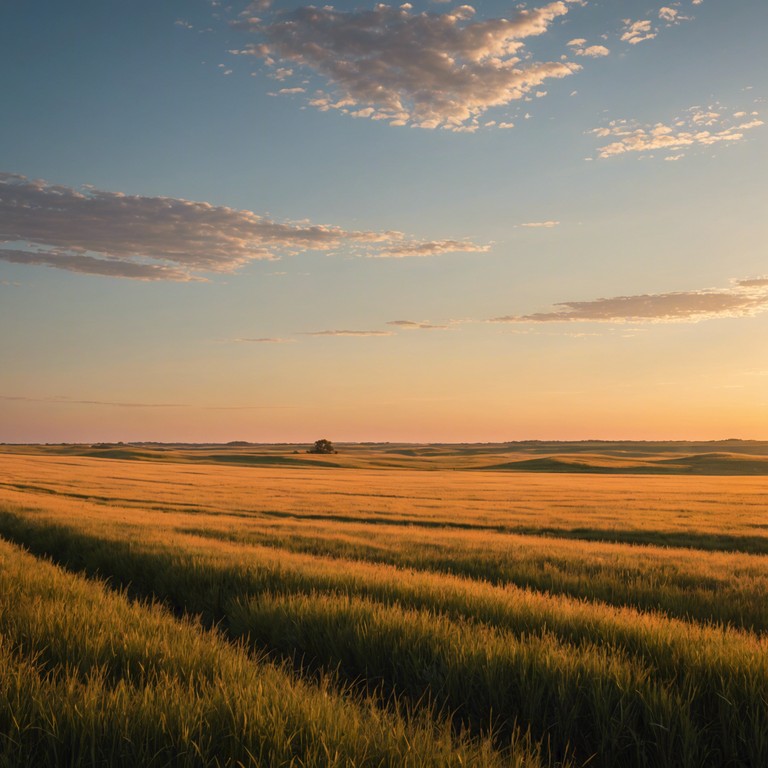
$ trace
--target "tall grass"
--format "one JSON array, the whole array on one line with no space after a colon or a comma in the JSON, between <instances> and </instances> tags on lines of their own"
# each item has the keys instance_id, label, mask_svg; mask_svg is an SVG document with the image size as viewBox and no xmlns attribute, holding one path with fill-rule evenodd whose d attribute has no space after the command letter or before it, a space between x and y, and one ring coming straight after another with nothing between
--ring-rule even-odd
<instances>
[{"instance_id":1,"label":"tall grass","mask_svg":"<svg viewBox=\"0 0 768 768\"><path fill-rule=\"evenodd\" d=\"M537 739L547 739L556 758L571 745L583 759L595 754L601 765L699 766L707 762L760 766L768 762L768 742L755 734L767 732L768 659L765 642L743 632L689 625L669 619L433 574L411 573L359 563L339 570L337 562L297 557L282 560L268 550L219 545L184 536L166 544L146 531L146 541L124 540L116 530L106 536L7 513L0 520L0 531L75 568L110 576L141 594L150 594L215 621L221 620L232 636L247 636L259 646L323 670L337 670L349 680L363 679L453 714L466 726L480 732L518 722L529 726Z\"/></svg>"},{"instance_id":2,"label":"tall grass","mask_svg":"<svg viewBox=\"0 0 768 768\"><path fill-rule=\"evenodd\" d=\"M16 742L33 747L35 729L58 734L40 702L56 701L55 722L72 722L64 753L57 735L42 764L66 763L66 749L78 757L71 765L93 764L119 732L146 746L139 758L174 764L356 765L553 764L566 755L593 767L768 766L768 588L764 504L768 483L764 478L611 478L450 473L240 469L14 457L0 481L0 534L81 574L77 579L28 558L0 587L0 732L13 735L0 752L11 766ZM249 713L247 726L216 713L210 725L197 712L225 712L213 680L224 681ZM188 650L189 640L155 642L150 613L208 650ZM277 734L274 743L253 734L252 713ZM29 573L58 573L46 588L29 588ZM23 593L5 599L4 584L25 584ZM161 600L165 607L132 604L129 598ZM118 593L84 581L106 577ZM160 737L144 711L163 723ZM140 611L141 621L126 618L120 611ZM119 689L123 708L111 704ZM34 619L34 605L48 606Z\"/></svg>"},{"instance_id":3,"label":"tall grass","mask_svg":"<svg viewBox=\"0 0 768 768\"><path fill-rule=\"evenodd\" d=\"M375 563L462 576L499 584L511 584L547 592L665 613L671 617L724 624L757 631L768 631L768 560L747 555L645 546L641 547L559 540L530 536L444 532L421 533L406 527L392 530L373 539L369 529L350 530L339 524L312 527L271 525L248 520L239 525L214 520L202 527L199 520L176 528L200 536L273 547L279 550Z\"/></svg>"},{"instance_id":4,"label":"tall grass","mask_svg":"<svg viewBox=\"0 0 768 768\"><path fill-rule=\"evenodd\" d=\"M486 742L473 743L452 736L449 726L337 693L325 680L313 686L268 663L257 660L193 621L175 618L158 605L139 605L97 583L86 581L0 542L0 766L14 766L346 766L516 766L530 768L541 765L535 748L523 739L513 742L502 756Z\"/></svg>"}]
</instances>

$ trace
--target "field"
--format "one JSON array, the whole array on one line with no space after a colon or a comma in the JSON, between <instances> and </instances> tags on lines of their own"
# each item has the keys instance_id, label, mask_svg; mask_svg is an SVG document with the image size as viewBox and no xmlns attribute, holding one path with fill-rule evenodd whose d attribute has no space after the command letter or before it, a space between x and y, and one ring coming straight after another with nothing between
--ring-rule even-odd
<instances>
[{"instance_id":1,"label":"field","mask_svg":"<svg viewBox=\"0 0 768 768\"><path fill-rule=\"evenodd\" d=\"M767 766L768 753L768 444L732 442L712 444L520 444L508 446L342 446L339 454L315 456L288 446L0 446L0 766L554 766Z\"/></svg>"}]
</instances>

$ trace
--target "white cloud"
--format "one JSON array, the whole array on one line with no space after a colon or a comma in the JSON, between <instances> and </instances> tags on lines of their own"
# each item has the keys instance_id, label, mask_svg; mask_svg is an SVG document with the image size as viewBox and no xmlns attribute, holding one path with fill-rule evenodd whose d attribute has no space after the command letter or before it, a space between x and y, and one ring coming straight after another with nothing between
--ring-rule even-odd
<instances>
[{"instance_id":1,"label":"white cloud","mask_svg":"<svg viewBox=\"0 0 768 768\"><path fill-rule=\"evenodd\" d=\"M634 22L629 19L623 19L624 29L620 39L632 45L655 38L658 32L652 25L651 20L639 20Z\"/></svg>"},{"instance_id":2,"label":"white cloud","mask_svg":"<svg viewBox=\"0 0 768 768\"><path fill-rule=\"evenodd\" d=\"M726 289L648 294L604 298L588 301L571 301L558 303L553 311L535 313L527 315L511 315L493 318L493 322L528 323L555 322L694 322L714 318L751 316L768 310L768 279L736 281L733 287Z\"/></svg>"},{"instance_id":3,"label":"white cloud","mask_svg":"<svg viewBox=\"0 0 768 768\"><path fill-rule=\"evenodd\" d=\"M663 6L665 7L660 8L658 13L659 19L665 22L667 26L672 26L684 21L690 21L694 17L682 15L676 7ZM679 6L679 3L674 4Z\"/></svg>"},{"instance_id":4,"label":"white cloud","mask_svg":"<svg viewBox=\"0 0 768 768\"><path fill-rule=\"evenodd\" d=\"M529 222L517 225L521 227L532 228L553 228L559 225L561 222L554 220L547 220L549 221L533 222Z\"/></svg>"},{"instance_id":5,"label":"white cloud","mask_svg":"<svg viewBox=\"0 0 768 768\"><path fill-rule=\"evenodd\" d=\"M545 34L554 20L567 14L572 5L583 5L582 0L557 0L539 8L518 10L509 18L474 20L475 8L464 4L442 13L415 13L409 3L398 7L379 3L371 10L343 12L330 6L302 8L276 15L269 21L245 19L236 24L260 36L261 41L241 50L264 59L269 66L297 67L315 73L327 84L308 102L321 111L336 110L394 124L454 130L477 130L479 117L492 107L507 105L537 91L547 79L568 77L581 67L569 61L537 62L524 53L524 39Z\"/></svg>"},{"instance_id":6,"label":"white cloud","mask_svg":"<svg viewBox=\"0 0 768 768\"><path fill-rule=\"evenodd\" d=\"M278 222L249 211L174 198L128 195L86 187L77 189L13 174L0 173L0 260L20 264L43 265L81 273L148 280L200 280L199 272L228 273L253 260L268 259L309 251L328 251L344 247L357 255L395 257L434 255L458 251L486 251L489 247L462 240L415 241L399 232L349 231L339 227L301 222Z\"/></svg>"},{"instance_id":7,"label":"white cloud","mask_svg":"<svg viewBox=\"0 0 768 768\"><path fill-rule=\"evenodd\" d=\"M610 54L610 50L606 47L602 45L595 45L587 46L585 38L577 38L568 42L567 44L572 50L574 54L578 56L595 58L607 56Z\"/></svg>"},{"instance_id":8,"label":"white cloud","mask_svg":"<svg viewBox=\"0 0 768 768\"><path fill-rule=\"evenodd\" d=\"M692 148L741 141L745 137L745 132L763 125L763 121L757 118L745 121L738 116L740 112L729 115L723 113L719 106L703 108L699 106L688 109L684 116L675 118L669 124L661 123L642 125L626 120L613 120L606 126L589 131L595 136L614 140L598 149L599 158L607 158L627 153L652 152L657 151L674 153L669 159L678 159L683 156L681 152Z\"/></svg>"}]
</instances>

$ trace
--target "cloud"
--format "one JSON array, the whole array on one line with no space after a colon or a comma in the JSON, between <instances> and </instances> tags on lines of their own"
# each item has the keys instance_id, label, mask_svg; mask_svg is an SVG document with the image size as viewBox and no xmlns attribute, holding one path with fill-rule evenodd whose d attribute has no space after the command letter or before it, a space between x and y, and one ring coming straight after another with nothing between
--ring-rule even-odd
<instances>
[{"instance_id":1,"label":"cloud","mask_svg":"<svg viewBox=\"0 0 768 768\"><path fill-rule=\"evenodd\" d=\"M394 336L393 332L389 331L373 330L322 330L324 331L306 332L302 335L321 337L375 337Z\"/></svg>"},{"instance_id":2,"label":"cloud","mask_svg":"<svg viewBox=\"0 0 768 768\"><path fill-rule=\"evenodd\" d=\"M280 405L237 406L221 406L193 405L182 403L154 403L109 401L76 399L65 397L37 397L0 395L0 401L6 401L53 404L58 405L76 405L101 406L133 409L190 408L205 410L242 410L283 409L295 407Z\"/></svg>"},{"instance_id":3,"label":"cloud","mask_svg":"<svg viewBox=\"0 0 768 768\"><path fill-rule=\"evenodd\" d=\"M42 397L12 396L0 395L0 400L9 401L59 404L70 405L89 405L128 408L184 408L189 406L185 404L173 403L153 403L131 402L123 402L92 400L84 400L72 399L65 397Z\"/></svg>"},{"instance_id":4,"label":"cloud","mask_svg":"<svg viewBox=\"0 0 768 768\"><path fill-rule=\"evenodd\" d=\"M734 285L744 288L768 288L768 277L760 277L756 278L753 278L737 280Z\"/></svg>"},{"instance_id":5,"label":"cloud","mask_svg":"<svg viewBox=\"0 0 768 768\"><path fill-rule=\"evenodd\" d=\"M714 318L751 316L768 310L768 279L737 281L732 288L726 289L648 294L602 298L590 301L573 301L557 303L555 310L524 315L511 315L493 318L492 322L529 323L556 322L692 322Z\"/></svg>"},{"instance_id":6,"label":"cloud","mask_svg":"<svg viewBox=\"0 0 768 768\"><path fill-rule=\"evenodd\" d=\"M539 8L517 10L509 17L474 20L475 8L462 4L447 12L414 13L411 4L392 6L379 2L372 10L340 11L330 6L310 6L274 15L271 20L242 18L234 24L259 36L260 40L238 52L262 58L268 66L296 68L316 74L325 84L308 103L321 111L336 110L355 116L430 129L438 127L456 131L473 131L479 127L478 118L491 107L504 106L529 95L548 79L567 77L581 68L568 60L535 62L524 51L525 39L545 34L554 20L567 14L573 5L582 5L584 0L556 0Z\"/></svg>"},{"instance_id":7,"label":"cloud","mask_svg":"<svg viewBox=\"0 0 768 768\"><path fill-rule=\"evenodd\" d=\"M424 257L456 252L479 252L484 253L490 251L490 245L481 245L463 240L438 240L436 241L422 241L404 242L382 248L376 253L370 254L379 257L401 258L408 257Z\"/></svg>"},{"instance_id":8,"label":"cloud","mask_svg":"<svg viewBox=\"0 0 768 768\"><path fill-rule=\"evenodd\" d=\"M522 223L517 226L528 228L553 228L559 225L561 222L554 220L549 220L547 221Z\"/></svg>"},{"instance_id":9,"label":"cloud","mask_svg":"<svg viewBox=\"0 0 768 768\"><path fill-rule=\"evenodd\" d=\"M599 148L598 153L599 158L607 158L627 153L660 151L674 153L677 159L682 156L681 151L692 148L739 141L744 138L745 132L763 125L756 112L752 112L746 120L741 112L726 115L717 104L706 108L697 106L689 108L683 117L674 118L670 124L660 123L641 125L632 121L622 120L612 120L607 126L591 130L590 133L600 138L610 138L615 140Z\"/></svg>"},{"instance_id":10,"label":"cloud","mask_svg":"<svg viewBox=\"0 0 768 768\"><path fill-rule=\"evenodd\" d=\"M674 22L678 15L678 10L665 6L660 8L658 14L659 18L665 21L670 22Z\"/></svg>"},{"instance_id":11,"label":"cloud","mask_svg":"<svg viewBox=\"0 0 768 768\"><path fill-rule=\"evenodd\" d=\"M456 251L485 251L488 247L461 240L420 241L411 239L399 232L349 231L339 227L299 222L278 222L249 211L175 198L129 195L86 187L78 189L0 172L0 260L18 264L43 265L79 273L146 280L188 281L201 279L199 272L230 273L252 260L269 259L310 251L329 251L343 247L357 255L402 256L434 255Z\"/></svg>"},{"instance_id":12,"label":"cloud","mask_svg":"<svg viewBox=\"0 0 768 768\"><path fill-rule=\"evenodd\" d=\"M571 48L573 53L578 56L595 58L607 56L610 54L610 50L606 47L602 45L596 45L586 46L586 39L582 38L577 38L568 42L567 45Z\"/></svg>"},{"instance_id":13,"label":"cloud","mask_svg":"<svg viewBox=\"0 0 768 768\"><path fill-rule=\"evenodd\" d=\"M404 330L446 330L450 327L447 325L441 325L431 324L427 322L421 322L406 320L395 320L387 322L387 325L395 326Z\"/></svg>"},{"instance_id":14,"label":"cloud","mask_svg":"<svg viewBox=\"0 0 768 768\"><path fill-rule=\"evenodd\" d=\"M655 38L659 30L654 28L650 20L639 20L634 22L629 19L623 19L624 29L620 39L632 45Z\"/></svg>"},{"instance_id":15,"label":"cloud","mask_svg":"<svg viewBox=\"0 0 768 768\"><path fill-rule=\"evenodd\" d=\"M188 281L194 279L187 271L163 265L138 263L116 259L96 258L86 255L70 253L55 249L39 252L4 248L0 247L0 259L12 263L28 265L40 265L54 267L68 271L84 274L129 278L150 281L160 280L179 281Z\"/></svg>"},{"instance_id":16,"label":"cloud","mask_svg":"<svg viewBox=\"0 0 768 768\"><path fill-rule=\"evenodd\" d=\"M659 19L665 22L667 26L672 26L684 21L690 21L693 17L682 15L677 8L665 6L660 8L658 13Z\"/></svg>"}]
</instances>

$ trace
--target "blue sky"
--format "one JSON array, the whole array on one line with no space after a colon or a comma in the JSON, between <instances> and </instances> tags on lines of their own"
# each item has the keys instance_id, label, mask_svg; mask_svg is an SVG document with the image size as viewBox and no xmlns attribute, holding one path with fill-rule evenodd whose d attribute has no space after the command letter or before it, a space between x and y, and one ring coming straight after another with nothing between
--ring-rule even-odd
<instances>
[{"instance_id":1,"label":"blue sky","mask_svg":"<svg viewBox=\"0 0 768 768\"><path fill-rule=\"evenodd\" d=\"M6 102L0 134L0 320L9 331L0 337L0 440L312 440L453 440L765 437L768 426L768 267L766 263L766 109L768 5L757 0L681 2L419 3L400 5L344 3L313 9L292 3L82 2L76 3L8 2L0 12L0 82Z\"/></svg>"}]
</instances>

